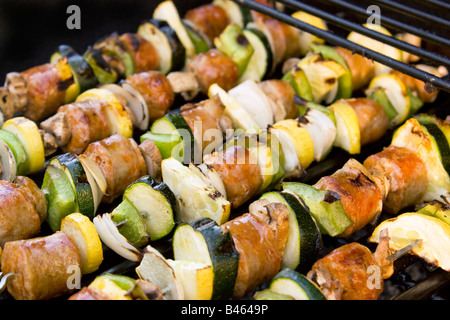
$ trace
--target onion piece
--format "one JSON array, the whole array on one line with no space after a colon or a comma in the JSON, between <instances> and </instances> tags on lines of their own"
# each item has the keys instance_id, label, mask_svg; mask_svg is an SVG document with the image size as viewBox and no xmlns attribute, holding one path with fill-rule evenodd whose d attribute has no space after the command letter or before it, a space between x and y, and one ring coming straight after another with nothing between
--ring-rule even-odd
<instances>
[{"instance_id":1,"label":"onion piece","mask_svg":"<svg viewBox=\"0 0 450 320\"><path fill-rule=\"evenodd\" d=\"M126 259L135 262L139 262L141 259L141 254L139 250L129 243L127 239L120 234L117 228L112 221L109 214L103 214L102 216L98 215L93 220L95 227L100 238L104 244L121 256Z\"/></svg>"},{"instance_id":2,"label":"onion piece","mask_svg":"<svg viewBox=\"0 0 450 320\"><path fill-rule=\"evenodd\" d=\"M142 110L143 113L141 121L140 120L136 126L137 127L142 131L148 130L150 123L150 115L149 110L147 104L145 100L138 90L130 83L125 81L124 80L121 84L122 88L124 88L134 99L138 101L138 102L133 103L133 105L129 107L137 110L135 112L139 112L138 109Z\"/></svg>"},{"instance_id":3,"label":"onion piece","mask_svg":"<svg viewBox=\"0 0 450 320\"><path fill-rule=\"evenodd\" d=\"M87 169L92 175L96 181L97 185L103 194L104 195L106 195L107 185L106 178L105 178L103 173L98 165L84 154L78 155L78 159L82 162L83 166L85 166L85 170Z\"/></svg>"},{"instance_id":4,"label":"onion piece","mask_svg":"<svg viewBox=\"0 0 450 320\"><path fill-rule=\"evenodd\" d=\"M273 124L274 122L274 117L271 104L269 99L261 88L255 81L251 80L247 80L228 91L228 94L236 100L252 117L259 127L264 129Z\"/></svg>"},{"instance_id":5,"label":"onion piece","mask_svg":"<svg viewBox=\"0 0 450 320\"><path fill-rule=\"evenodd\" d=\"M99 206L104 195L104 194L90 168L90 165L86 163L90 160L83 154L81 154L78 158L86 174L88 182L91 188L93 194L94 206L94 212L96 212Z\"/></svg>"},{"instance_id":6,"label":"onion piece","mask_svg":"<svg viewBox=\"0 0 450 320\"><path fill-rule=\"evenodd\" d=\"M1 164L0 171L0 179L5 180L12 182L16 176L16 163L13 152L12 151L6 143L2 140L0 140L0 160Z\"/></svg>"}]
</instances>

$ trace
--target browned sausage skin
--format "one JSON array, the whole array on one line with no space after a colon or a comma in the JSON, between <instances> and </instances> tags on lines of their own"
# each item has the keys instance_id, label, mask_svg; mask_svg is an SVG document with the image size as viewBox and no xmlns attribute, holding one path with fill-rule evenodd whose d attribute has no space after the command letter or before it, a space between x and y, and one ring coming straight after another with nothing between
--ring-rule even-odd
<instances>
[{"instance_id":1,"label":"browned sausage skin","mask_svg":"<svg viewBox=\"0 0 450 320\"><path fill-rule=\"evenodd\" d=\"M2 271L6 274L13 273L12 279L8 280L7 288L11 295L17 300L44 300L54 298L71 291L68 285L68 279L73 274L70 270L74 267L80 267L80 254L78 249L72 240L62 232L59 231L49 236L34 238L35 239L11 241L6 243L1 258Z\"/></svg>"},{"instance_id":2,"label":"browned sausage skin","mask_svg":"<svg viewBox=\"0 0 450 320\"><path fill-rule=\"evenodd\" d=\"M240 255L237 278L235 284L233 295L236 298L240 298L261 283L274 277L280 269L281 263L288 234L288 218L289 214L286 206L280 203L265 203L263 200L252 204L257 208L251 208L250 212L236 218L228 222L221 226L222 230L230 232L235 246Z\"/></svg>"},{"instance_id":3,"label":"browned sausage skin","mask_svg":"<svg viewBox=\"0 0 450 320\"><path fill-rule=\"evenodd\" d=\"M370 156L364 161L363 165L374 175L386 177L389 182L390 188L386 198L383 202L383 209L390 214L395 214L404 208L415 204L417 200L422 198L426 190L427 180L427 170L426 166L420 158L408 149L391 145L380 152Z\"/></svg>"},{"instance_id":4,"label":"browned sausage skin","mask_svg":"<svg viewBox=\"0 0 450 320\"><path fill-rule=\"evenodd\" d=\"M124 33L119 37L120 41L124 44L128 52L133 56L134 64L134 72L137 73L145 71L153 70L157 70L159 65L159 57L157 53L156 49L152 43L146 40L138 34L132 33Z\"/></svg>"},{"instance_id":5,"label":"browned sausage skin","mask_svg":"<svg viewBox=\"0 0 450 320\"><path fill-rule=\"evenodd\" d=\"M350 99L340 100L348 104L355 110L358 120L360 131L360 140L361 146L365 146L382 138L388 130L389 126L389 120L382 106L373 100L365 98L352 98Z\"/></svg>"},{"instance_id":6,"label":"browned sausage skin","mask_svg":"<svg viewBox=\"0 0 450 320\"><path fill-rule=\"evenodd\" d=\"M225 90L229 90L237 85L238 77L239 76L237 67L233 60L217 49L212 49L207 52L199 54L192 59L188 64L188 70L194 73L199 83L200 89L202 93L207 94L210 86L215 83L216 83Z\"/></svg>"},{"instance_id":7,"label":"browned sausage skin","mask_svg":"<svg viewBox=\"0 0 450 320\"><path fill-rule=\"evenodd\" d=\"M24 109L24 116L34 121L40 121L54 114L57 110L65 101L65 92L69 85L74 81L72 77L65 74L58 68L60 64L45 64L31 68L21 73L22 76L26 81L28 93L28 101L26 106Z\"/></svg>"},{"instance_id":8,"label":"browned sausage skin","mask_svg":"<svg viewBox=\"0 0 450 320\"><path fill-rule=\"evenodd\" d=\"M168 109L172 106L175 96L171 84L165 75L158 71L147 71L134 74L126 78L126 81L133 85L136 90L142 95L148 107L151 121L153 121L165 115Z\"/></svg>"},{"instance_id":9,"label":"browned sausage skin","mask_svg":"<svg viewBox=\"0 0 450 320\"><path fill-rule=\"evenodd\" d=\"M219 36L229 23L229 19L225 10L218 6L211 4L207 4L187 11L187 12L184 18L192 23L192 24L199 32L207 37L212 44L214 39Z\"/></svg>"},{"instance_id":10,"label":"browned sausage skin","mask_svg":"<svg viewBox=\"0 0 450 320\"><path fill-rule=\"evenodd\" d=\"M370 173L360 163L351 158L345 165L330 176L323 177L313 186L321 190L333 191L339 194L343 206L346 213L353 222L353 225L350 226L339 236L346 237L359 230L378 217L382 208L382 202L383 196L380 189Z\"/></svg>"},{"instance_id":11,"label":"browned sausage skin","mask_svg":"<svg viewBox=\"0 0 450 320\"><path fill-rule=\"evenodd\" d=\"M89 158L99 166L106 180L107 184L106 194L103 199L104 202L111 203L117 196L121 195L128 185L140 177L146 174L146 164L141 152L136 142L132 139L128 139L119 134L115 134L107 138L90 144L84 153Z\"/></svg>"},{"instance_id":12,"label":"browned sausage skin","mask_svg":"<svg viewBox=\"0 0 450 320\"><path fill-rule=\"evenodd\" d=\"M30 178L22 177L16 177L17 183L13 183L3 180L0 181L0 212L0 246L4 246L6 242L21 239L26 239L36 235L40 232L41 224L45 218L47 213L47 207L44 195Z\"/></svg>"},{"instance_id":13,"label":"browned sausage skin","mask_svg":"<svg viewBox=\"0 0 450 320\"><path fill-rule=\"evenodd\" d=\"M260 168L255 159L253 159L248 150L242 146L237 145L226 148L223 152L215 152L205 155L204 159L204 163L211 166L216 170L223 181L227 196L227 199L231 202L233 207L238 207L256 195L262 185L263 181Z\"/></svg>"}]
</instances>

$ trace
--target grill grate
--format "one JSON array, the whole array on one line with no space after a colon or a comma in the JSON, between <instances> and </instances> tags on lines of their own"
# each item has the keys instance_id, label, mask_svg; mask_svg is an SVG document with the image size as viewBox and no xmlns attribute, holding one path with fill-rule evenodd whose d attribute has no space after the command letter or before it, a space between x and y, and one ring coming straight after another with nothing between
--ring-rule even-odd
<instances>
[{"instance_id":1,"label":"grill grate","mask_svg":"<svg viewBox=\"0 0 450 320\"><path fill-rule=\"evenodd\" d=\"M444 77L438 77L427 72L420 70L415 67L396 60L350 41L343 37L334 33L320 29L292 17L288 14L267 6L263 5L252 0L234 0L237 2L251 9L275 18L290 25L317 36L335 45L340 46L360 54L427 83L431 91L439 89L450 92L450 78L448 75ZM441 54L412 45L398 39L384 35L366 28L359 23L355 23L346 19L342 18L333 11L324 9L319 6L317 0L314 5L292 0L278 0L277 2L295 10L301 10L321 18L328 23L348 31L355 31L379 41L386 43L392 46L420 57L432 65L442 65L449 69L450 63L450 58ZM426 33L433 36L433 42L443 43L449 43L448 39L436 35L435 29L446 28L450 25L450 21L444 18L434 15L427 14L412 7L408 9L408 15L414 15L414 19L424 19L429 18L436 23L434 30L413 30L421 34ZM393 4L392 1L379 0L380 6L388 4L382 7L383 12L392 8L396 10L402 8L406 10L404 5ZM345 8L361 14L365 9L358 5L346 3ZM402 23L402 27L412 33L413 31L406 25ZM328 3L343 3L343 1L337 0L332 0ZM434 1L434 5L441 4ZM390 18L388 22L394 22Z\"/></svg>"}]
</instances>

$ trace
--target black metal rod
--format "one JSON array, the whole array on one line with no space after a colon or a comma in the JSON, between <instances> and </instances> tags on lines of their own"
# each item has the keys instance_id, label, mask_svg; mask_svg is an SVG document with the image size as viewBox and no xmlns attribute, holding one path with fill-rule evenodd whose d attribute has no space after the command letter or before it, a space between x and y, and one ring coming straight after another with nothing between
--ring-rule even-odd
<instances>
[{"instance_id":1,"label":"black metal rod","mask_svg":"<svg viewBox=\"0 0 450 320\"><path fill-rule=\"evenodd\" d=\"M250 0L233 0L251 9L270 16L283 22L290 25L312 34L335 45L340 46L366 57L368 57L376 61L401 72L409 75L442 90L450 92L450 82L444 79L418 69L414 67L386 56L357 44L350 41L344 38L337 36L331 32L320 29L294 18L287 14L279 12L274 9L255 2Z\"/></svg>"},{"instance_id":2,"label":"black metal rod","mask_svg":"<svg viewBox=\"0 0 450 320\"><path fill-rule=\"evenodd\" d=\"M397 296L394 300L421 300L426 299L433 295L440 289L444 287L450 283L450 273L447 272L441 269L438 269L435 271L424 280L418 283L411 288Z\"/></svg>"},{"instance_id":3,"label":"black metal rod","mask_svg":"<svg viewBox=\"0 0 450 320\"><path fill-rule=\"evenodd\" d=\"M446 46L450 46L450 39L435 34L427 30L422 29L409 24L404 23L386 16L382 14L381 18L382 24L391 27L396 28L399 30L413 34L418 36L424 40L437 44ZM342 0L322 0L323 2L338 5L346 9L354 12L365 17L370 16L370 14L366 10L355 4Z\"/></svg>"},{"instance_id":4,"label":"black metal rod","mask_svg":"<svg viewBox=\"0 0 450 320\"><path fill-rule=\"evenodd\" d=\"M447 2L447 3L436 0L426 0L425 2L436 7L444 9L450 10L450 3Z\"/></svg>"},{"instance_id":5,"label":"black metal rod","mask_svg":"<svg viewBox=\"0 0 450 320\"><path fill-rule=\"evenodd\" d=\"M384 0L375 0L378 2L404 15L408 15L414 18L417 18L435 24L437 23L446 28L450 28L450 24L449 20L428 13L396 2Z\"/></svg>"},{"instance_id":6,"label":"black metal rod","mask_svg":"<svg viewBox=\"0 0 450 320\"><path fill-rule=\"evenodd\" d=\"M350 31L355 31L361 34L408 52L420 57L446 66L450 66L450 58L441 55L410 44L395 38L395 37L385 35L367 28L361 25L339 17L333 14L331 14L320 9L294 0L278 0L278 2L282 3L296 10L300 10L308 12L308 13L323 19L333 24Z\"/></svg>"}]
</instances>

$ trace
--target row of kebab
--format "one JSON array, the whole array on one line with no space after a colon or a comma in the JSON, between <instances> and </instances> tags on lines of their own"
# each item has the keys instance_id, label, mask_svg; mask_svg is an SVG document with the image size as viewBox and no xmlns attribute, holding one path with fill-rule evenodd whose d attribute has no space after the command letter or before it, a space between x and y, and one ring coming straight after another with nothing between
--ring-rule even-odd
<instances>
[{"instance_id":1,"label":"row of kebab","mask_svg":"<svg viewBox=\"0 0 450 320\"><path fill-rule=\"evenodd\" d=\"M450 187L450 122L418 111L423 105L434 102L439 92L427 92L424 83L343 48L328 46L320 39L228 0L217 0L190 10L182 18L171 0L160 3L149 20L140 24L136 33L112 34L97 42L82 55L66 45L60 46L48 63L20 72L9 73L0 92L1 121L0 140L0 220L1 286L15 299L50 299L69 295L70 300L159 299L238 299L252 294L252 299L377 299L383 290L383 280L393 275L394 252L404 250L450 272L450 223L448 219ZM68 285L78 267L82 276L100 270L105 248L137 264L135 277L104 272L79 291ZM351 155L343 167L311 185L300 182L310 164L324 160L337 147ZM351 241L319 259L322 237L349 237L370 224L377 225L369 240L378 244L374 253L365 245ZM352 32L348 38L367 46L375 45L381 52L435 74L445 75L445 68L418 64L416 57ZM395 129L390 145L360 162L353 158L365 146L377 141ZM327 23L301 11L292 15L325 30ZM171 253L160 253L152 244L170 239ZM376 266L381 285L369 286ZM43 224L47 224L53 233L39 236ZM402 38L415 44L421 40L404 33ZM42 186L30 177L43 173ZM382 211L393 217L378 223ZM113 207L112 212L101 212L103 203ZM184 99L185 104L175 112L177 99ZM367 25L382 33L389 34L383 27ZM248 206L245 214L234 214Z\"/></svg>"}]
</instances>

